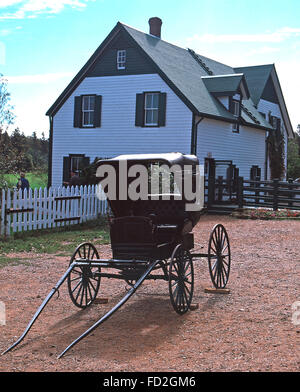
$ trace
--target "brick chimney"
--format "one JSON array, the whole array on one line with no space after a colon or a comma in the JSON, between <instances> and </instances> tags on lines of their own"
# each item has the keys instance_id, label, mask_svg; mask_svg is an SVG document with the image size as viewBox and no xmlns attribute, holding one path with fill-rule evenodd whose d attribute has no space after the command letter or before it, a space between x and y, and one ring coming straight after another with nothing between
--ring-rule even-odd
<instances>
[{"instance_id":1,"label":"brick chimney","mask_svg":"<svg viewBox=\"0 0 300 392\"><path fill-rule=\"evenodd\" d=\"M155 37L161 38L161 29L162 21L160 18L156 17L153 17L149 19L149 23L150 29L149 33L152 35L157 36Z\"/></svg>"}]
</instances>

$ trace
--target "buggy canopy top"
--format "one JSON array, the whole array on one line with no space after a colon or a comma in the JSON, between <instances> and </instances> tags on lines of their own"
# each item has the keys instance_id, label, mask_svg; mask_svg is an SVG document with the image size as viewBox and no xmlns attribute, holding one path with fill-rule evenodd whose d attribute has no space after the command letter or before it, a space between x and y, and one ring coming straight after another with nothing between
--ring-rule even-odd
<instances>
[{"instance_id":1,"label":"buggy canopy top","mask_svg":"<svg viewBox=\"0 0 300 392\"><path fill-rule=\"evenodd\" d=\"M195 155L191 155L183 154L179 152L169 152L171 153L149 154L132 154L120 155L116 157L110 159L102 160L97 161L97 167L103 164L115 164L122 161L127 161L128 164L136 164L141 163L139 164L156 163L163 163L169 165L169 166L174 165L179 165L183 167L185 165L196 165L199 163L198 159Z\"/></svg>"}]
</instances>

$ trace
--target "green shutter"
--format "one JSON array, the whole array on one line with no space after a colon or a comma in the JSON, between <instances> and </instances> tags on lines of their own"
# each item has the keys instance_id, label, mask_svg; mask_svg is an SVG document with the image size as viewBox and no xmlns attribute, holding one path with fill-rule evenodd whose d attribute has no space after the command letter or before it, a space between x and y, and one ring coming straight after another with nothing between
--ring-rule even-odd
<instances>
[{"instance_id":1,"label":"green shutter","mask_svg":"<svg viewBox=\"0 0 300 392\"><path fill-rule=\"evenodd\" d=\"M74 99L74 121L73 126L79 128L77 127L81 127L81 121L82 115L81 117L82 112L81 108L82 104L81 96L76 96Z\"/></svg>"},{"instance_id":2,"label":"green shutter","mask_svg":"<svg viewBox=\"0 0 300 392\"><path fill-rule=\"evenodd\" d=\"M160 93L159 98L159 108L158 125L161 126L165 126L166 120L166 93Z\"/></svg>"},{"instance_id":3,"label":"green shutter","mask_svg":"<svg viewBox=\"0 0 300 392\"><path fill-rule=\"evenodd\" d=\"M96 127L100 127L101 125L101 119L102 101L102 97L101 95L97 95L96 97L95 95L95 103L94 120L94 126Z\"/></svg>"},{"instance_id":4,"label":"green shutter","mask_svg":"<svg viewBox=\"0 0 300 392\"><path fill-rule=\"evenodd\" d=\"M90 162L90 158L88 157L83 157L82 162L82 169L83 169L89 166Z\"/></svg>"},{"instance_id":5,"label":"green shutter","mask_svg":"<svg viewBox=\"0 0 300 392\"><path fill-rule=\"evenodd\" d=\"M143 126L144 124L144 94L136 94L136 106L135 125L137 126Z\"/></svg>"},{"instance_id":6,"label":"green shutter","mask_svg":"<svg viewBox=\"0 0 300 392\"><path fill-rule=\"evenodd\" d=\"M70 157L63 157L63 182L68 182L70 178Z\"/></svg>"}]
</instances>

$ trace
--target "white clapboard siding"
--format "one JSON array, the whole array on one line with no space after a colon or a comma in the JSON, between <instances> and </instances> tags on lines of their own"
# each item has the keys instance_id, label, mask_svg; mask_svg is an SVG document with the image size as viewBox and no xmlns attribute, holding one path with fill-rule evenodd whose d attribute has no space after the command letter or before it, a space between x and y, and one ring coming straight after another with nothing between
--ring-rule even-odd
<instances>
[{"instance_id":1,"label":"white clapboard siding","mask_svg":"<svg viewBox=\"0 0 300 392\"><path fill-rule=\"evenodd\" d=\"M65 187L37 189L27 191L7 190L2 190L0 194L0 204L1 208L0 215L0 235L3 236L18 232L33 230L59 227L79 223L85 222L89 220L96 219L101 215L107 214L107 201L97 199L97 186L93 185L88 186L75 187L67 188Z\"/></svg>"},{"instance_id":2,"label":"white clapboard siding","mask_svg":"<svg viewBox=\"0 0 300 392\"><path fill-rule=\"evenodd\" d=\"M91 162L97 157L105 158L112 157L122 154L142 153L161 153L177 151L184 153L190 153L190 146L192 123L192 112L178 97L161 78L158 74L148 74L144 75L130 75L95 77L87 77L82 81L55 115L53 121L52 176L52 186L58 186L62 184L63 164L63 157L72 154L84 154L89 157ZM162 127L144 128L135 126L136 94L146 91L159 91L167 93L166 116L166 125ZM98 94L102 96L101 128L87 129L73 127L74 109L74 97L86 94Z\"/></svg>"},{"instance_id":3,"label":"white clapboard siding","mask_svg":"<svg viewBox=\"0 0 300 392\"><path fill-rule=\"evenodd\" d=\"M231 160L234 165L239 169L239 175L247 179L250 177L250 170L252 165L258 165L261 169L262 178L264 178L265 158L265 142L266 132L261 130L244 126L240 126L239 134L232 132L232 124L215 120L203 119L198 126L198 136L197 153L200 163L203 164L206 157L210 156L217 160ZM219 173L216 175L227 175L224 173Z\"/></svg>"}]
</instances>

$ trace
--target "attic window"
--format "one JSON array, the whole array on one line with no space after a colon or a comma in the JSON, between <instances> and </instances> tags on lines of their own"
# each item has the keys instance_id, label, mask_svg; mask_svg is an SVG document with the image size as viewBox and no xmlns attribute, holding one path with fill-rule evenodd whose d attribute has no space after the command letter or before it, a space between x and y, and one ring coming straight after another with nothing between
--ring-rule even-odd
<instances>
[{"instance_id":1,"label":"attic window","mask_svg":"<svg viewBox=\"0 0 300 392\"><path fill-rule=\"evenodd\" d=\"M117 53L117 68L118 70L125 69L126 61L126 50L118 50Z\"/></svg>"}]
</instances>

